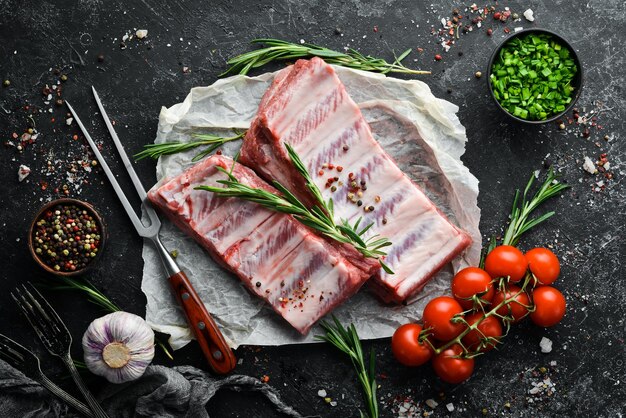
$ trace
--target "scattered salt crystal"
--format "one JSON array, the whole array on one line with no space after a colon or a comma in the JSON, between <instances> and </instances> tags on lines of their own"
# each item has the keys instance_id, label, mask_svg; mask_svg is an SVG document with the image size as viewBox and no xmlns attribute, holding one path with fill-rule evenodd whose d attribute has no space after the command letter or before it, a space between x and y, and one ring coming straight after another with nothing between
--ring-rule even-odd
<instances>
[{"instance_id":1,"label":"scattered salt crystal","mask_svg":"<svg viewBox=\"0 0 626 418\"><path fill-rule=\"evenodd\" d=\"M450 403L446 404L446 407L449 412L453 412L454 411L454 407L453 403Z\"/></svg>"},{"instance_id":2,"label":"scattered salt crystal","mask_svg":"<svg viewBox=\"0 0 626 418\"><path fill-rule=\"evenodd\" d=\"M441 18L441 23L443 27L447 27L447 22L445 18Z\"/></svg>"},{"instance_id":3,"label":"scattered salt crystal","mask_svg":"<svg viewBox=\"0 0 626 418\"><path fill-rule=\"evenodd\" d=\"M541 389L540 387L533 387L533 388L529 390L529 394L533 395L538 393L542 390Z\"/></svg>"},{"instance_id":4,"label":"scattered salt crystal","mask_svg":"<svg viewBox=\"0 0 626 418\"><path fill-rule=\"evenodd\" d=\"M73 118L69 117L71 118L67 118L66 121L66 123L68 126L72 124L73 120Z\"/></svg>"},{"instance_id":5,"label":"scattered salt crystal","mask_svg":"<svg viewBox=\"0 0 626 418\"><path fill-rule=\"evenodd\" d=\"M553 361L550 362L550 366L554 367L555 366L557 365L557 362L553 360Z\"/></svg>"},{"instance_id":6,"label":"scattered salt crystal","mask_svg":"<svg viewBox=\"0 0 626 418\"><path fill-rule=\"evenodd\" d=\"M437 407L438 405L438 403L433 399L427 399L425 402L427 406L428 406L433 409Z\"/></svg>"},{"instance_id":7,"label":"scattered salt crystal","mask_svg":"<svg viewBox=\"0 0 626 418\"><path fill-rule=\"evenodd\" d=\"M337 406L337 402L336 401L332 401L331 400L330 405L333 407Z\"/></svg>"},{"instance_id":8,"label":"scattered salt crystal","mask_svg":"<svg viewBox=\"0 0 626 418\"><path fill-rule=\"evenodd\" d=\"M552 350L552 341L549 339L543 336L539 344L541 349L541 352L544 353L550 353Z\"/></svg>"},{"instance_id":9,"label":"scattered salt crystal","mask_svg":"<svg viewBox=\"0 0 626 418\"><path fill-rule=\"evenodd\" d=\"M20 165L19 169L18 170L18 178L19 182L21 182L30 174L31 170L28 166L24 165Z\"/></svg>"},{"instance_id":10,"label":"scattered salt crystal","mask_svg":"<svg viewBox=\"0 0 626 418\"><path fill-rule=\"evenodd\" d=\"M300 39L300 44L304 44L305 42L305 40L304 39Z\"/></svg>"},{"instance_id":11,"label":"scattered salt crystal","mask_svg":"<svg viewBox=\"0 0 626 418\"><path fill-rule=\"evenodd\" d=\"M534 13L532 9L527 9L523 14L524 16L528 21L532 22L535 20L534 15Z\"/></svg>"},{"instance_id":12,"label":"scattered salt crystal","mask_svg":"<svg viewBox=\"0 0 626 418\"><path fill-rule=\"evenodd\" d=\"M609 162L605 162L603 166L605 170L609 170L610 168L610 164Z\"/></svg>"},{"instance_id":13,"label":"scattered salt crystal","mask_svg":"<svg viewBox=\"0 0 626 418\"><path fill-rule=\"evenodd\" d=\"M597 171L597 170L593 161L587 156L584 157L583 169L589 173L591 174L595 174Z\"/></svg>"},{"instance_id":14,"label":"scattered salt crystal","mask_svg":"<svg viewBox=\"0 0 626 418\"><path fill-rule=\"evenodd\" d=\"M514 32L518 32L523 30L523 27L515 27L514 30Z\"/></svg>"},{"instance_id":15,"label":"scattered salt crystal","mask_svg":"<svg viewBox=\"0 0 626 418\"><path fill-rule=\"evenodd\" d=\"M122 37L122 41L124 41L124 42L128 40L129 36L130 35L126 34Z\"/></svg>"},{"instance_id":16,"label":"scattered salt crystal","mask_svg":"<svg viewBox=\"0 0 626 418\"><path fill-rule=\"evenodd\" d=\"M322 389L317 392L317 393L319 397L325 398L327 396L327 392L323 389Z\"/></svg>"},{"instance_id":17,"label":"scattered salt crystal","mask_svg":"<svg viewBox=\"0 0 626 418\"><path fill-rule=\"evenodd\" d=\"M135 34L138 39L142 39L146 37L148 33L148 30L144 29L138 29Z\"/></svg>"}]
</instances>

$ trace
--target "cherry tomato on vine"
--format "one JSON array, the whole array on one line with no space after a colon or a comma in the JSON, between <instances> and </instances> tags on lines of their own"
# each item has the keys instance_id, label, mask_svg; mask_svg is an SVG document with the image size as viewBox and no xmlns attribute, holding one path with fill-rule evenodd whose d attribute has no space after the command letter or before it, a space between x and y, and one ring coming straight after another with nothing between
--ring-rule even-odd
<instances>
[{"instance_id":1,"label":"cherry tomato on vine","mask_svg":"<svg viewBox=\"0 0 626 418\"><path fill-rule=\"evenodd\" d=\"M475 307L473 297L478 297L484 302L489 303L493 298L495 291L492 282L492 278L485 270L475 267L468 267L459 271L453 278L451 286L453 295L464 309L470 309Z\"/></svg>"},{"instance_id":2,"label":"cherry tomato on vine","mask_svg":"<svg viewBox=\"0 0 626 418\"><path fill-rule=\"evenodd\" d=\"M521 292L507 305L501 306L496 312L500 315L506 316L509 315L513 317L513 322L518 322L528 314L528 306L530 306L530 300L526 292ZM514 285L509 285L506 295L500 290L495 293L492 303L493 306L500 304L503 300L512 298L515 295L522 289Z\"/></svg>"},{"instance_id":3,"label":"cherry tomato on vine","mask_svg":"<svg viewBox=\"0 0 626 418\"><path fill-rule=\"evenodd\" d=\"M530 270L537 279L538 281L537 285L550 285L557 279L560 273L560 264L558 259L554 253L548 249L544 248L535 248L525 253L525 257L528 263Z\"/></svg>"},{"instance_id":4,"label":"cherry tomato on vine","mask_svg":"<svg viewBox=\"0 0 626 418\"><path fill-rule=\"evenodd\" d=\"M565 314L566 308L566 301L562 293L553 287L549 286L542 286L534 289L532 293L532 298L535 306L535 310L530 315L532 321L537 325L544 327L549 327L557 324L561 321Z\"/></svg>"},{"instance_id":5,"label":"cherry tomato on vine","mask_svg":"<svg viewBox=\"0 0 626 418\"><path fill-rule=\"evenodd\" d=\"M441 296L433 299L427 304L424 310L423 315L424 328L431 328L433 338L442 341L448 341L453 339L461 333L465 327L463 323L454 323L450 321L454 316L463 312L463 308L454 298L447 296Z\"/></svg>"},{"instance_id":6,"label":"cherry tomato on vine","mask_svg":"<svg viewBox=\"0 0 626 418\"><path fill-rule=\"evenodd\" d=\"M392 337L392 352L397 360L404 365L409 366L419 366L427 362L433 356L433 350L430 344L426 341L420 342L419 339L420 332L422 331L422 326L418 324L404 324L395 331Z\"/></svg>"},{"instance_id":7,"label":"cherry tomato on vine","mask_svg":"<svg viewBox=\"0 0 626 418\"><path fill-rule=\"evenodd\" d=\"M497 341L502 337L503 330L499 319L493 316L483 318L483 312L477 312L464 317L470 326L479 321L476 331L475 329L467 333L462 339L462 341L466 348L472 351L476 351L487 352L494 348L498 343ZM484 340L485 341L480 350L478 350ZM489 339L490 338L494 338L495 340Z\"/></svg>"},{"instance_id":8,"label":"cherry tomato on vine","mask_svg":"<svg viewBox=\"0 0 626 418\"><path fill-rule=\"evenodd\" d=\"M493 278L505 277L509 276L511 282L518 283L525 275L528 267L528 263L522 252L515 247L507 245L502 245L493 249L485 258L485 269L489 274Z\"/></svg>"},{"instance_id":9,"label":"cherry tomato on vine","mask_svg":"<svg viewBox=\"0 0 626 418\"><path fill-rule=\"evenodd\" d=\"M457 384L462 382L470 377L473 372L475 362L473 358L458 358L457 356L462 355L462 347L458 344L454 344L434 357L432 362L435 372L441 380L448 383Z\"/></svg>"}]
</instances>

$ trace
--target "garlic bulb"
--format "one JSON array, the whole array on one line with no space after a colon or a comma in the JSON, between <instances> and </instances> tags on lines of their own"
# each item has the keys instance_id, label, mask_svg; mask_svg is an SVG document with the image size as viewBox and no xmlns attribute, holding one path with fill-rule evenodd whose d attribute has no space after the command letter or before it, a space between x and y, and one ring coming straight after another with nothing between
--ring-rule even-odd
<instances>
[{"instance_id":1,"label":"garlic bulb","mask_svg":"<svg viewBox=\"0 0 626 418\"><path fill-rule=\"evenodd\" d=\"M140 377L151 362L154 356L154 333L142 317L126 312L115 312L95 320L91 323L83 336L82 343L84 354L84 360L89 370L94 374L105 377L110 383L121 383L131 381Z\"/></svg>"}]
</instances>

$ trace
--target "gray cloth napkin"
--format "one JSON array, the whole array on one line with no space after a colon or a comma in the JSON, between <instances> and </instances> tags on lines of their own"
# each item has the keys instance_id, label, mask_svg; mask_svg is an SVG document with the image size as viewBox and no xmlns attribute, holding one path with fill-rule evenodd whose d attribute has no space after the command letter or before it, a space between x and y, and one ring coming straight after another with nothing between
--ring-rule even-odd
<instances>
[{"instance_id":1,"label":"gray cloth napkin","mask_svg":"<svg viewBox=\"0 0 626 418\"><path fill-rule=\"evenodd\" d=\"M253 377L241 375L232 375L217 380L204 371L188 366L169 368L162 366L150 366L142 377L135 381L119 385L107 384L98 394L98 399L112 418L140 417L187 418L210 418L205 406L220 388L226 388L237 391L256 391L265 395L278 411L292 417L302 417L299 413L281 401L275 389ZM69 408L40 385L27 377L0 359L0 410L3 416L9 416L29 418L42 417L77 417L76 412Z\"/></svg>"}]
</instances>

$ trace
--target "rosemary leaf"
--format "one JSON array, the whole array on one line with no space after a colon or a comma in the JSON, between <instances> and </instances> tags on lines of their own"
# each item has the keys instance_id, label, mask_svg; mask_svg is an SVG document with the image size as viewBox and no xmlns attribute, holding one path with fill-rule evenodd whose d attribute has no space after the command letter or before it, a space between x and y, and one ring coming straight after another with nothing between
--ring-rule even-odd
<instances>
[{"instance_id":1,"label":"rosemary leaf","mask_svg":"<svg viewBox=\"0 0 626 418\"><path fill-rule=\"evenodd\" d=\"M215 135L194 133L192 136L197 139L196 141L184 142L175 141L156 144L150 144L144 145L144 149L140 152L134 155L135 161L138 161L147 158L157 159L161 156L175 154L199 147L208 145L209 147L195 156L192 161L198 161L214 151L225 143L241 139L245 135L246 131L242 131L231 137L223 137Z\"/></svg>"},{"instance_id":2,"label":"rosemary leaf","mask_svg":"<svg viewBox=\"0 0 626 418\"><path fill-rule=\"evenodd\" d=\"M507 228L503 239L502 244L516 246L523 234L548 219L554 215L554 212L548 212L536 218L531 218L532 213L543 203L549 199L560 194L564 190L570 187L558 181L558 177L551 168L541 186L529 200L529 194L536 178L532 174L529 180L520 199L520 190L516 191L511 211L510 222Z\"/></svg>"},{"instance_id":3,"label":"rosemary leaf","mask_svg":"<svg viewBox=\"0 0 626 418\"><path fill-rule=\"evenodd\" d=\"M323 320L320 324L325 331L325 335L317 335L314 339L327 342L331 344L344 353L348 355L355 369L357 376L362 388L367 411L367 415L360 411L360 417L378 418L379 414L376 391L377 385L375 378L375 355L373 350L370 351L369 362L366 364L365 358L359 336L353 323L346 329L334 315L332 324Z\"/></svg>"},{"instance_id":4,"label":"rosemary leaf","mask_svg":"<svg viewBox=\"0 0 626 418\"><path fill-rule=\"evenodd\" d=\"M276 61L292 60L302 58L320 57L328 63L361 70L386 74L391 72L409 74L430 74L430 71L413 70L406 67L401 63L410 53L411 49L406 50L390 63L382 59L364 55L354 49L350 49L344 53L336 51L317 45L309 43L298 44L282 40L268 38L270 39L255 39L250 42L256 44L263 44L267 47L243 53L230 59L226 62L230 67L219 76L234 74L246 74L253 69L261 67L271 62Z\"/></svg>"}]
</instances>

